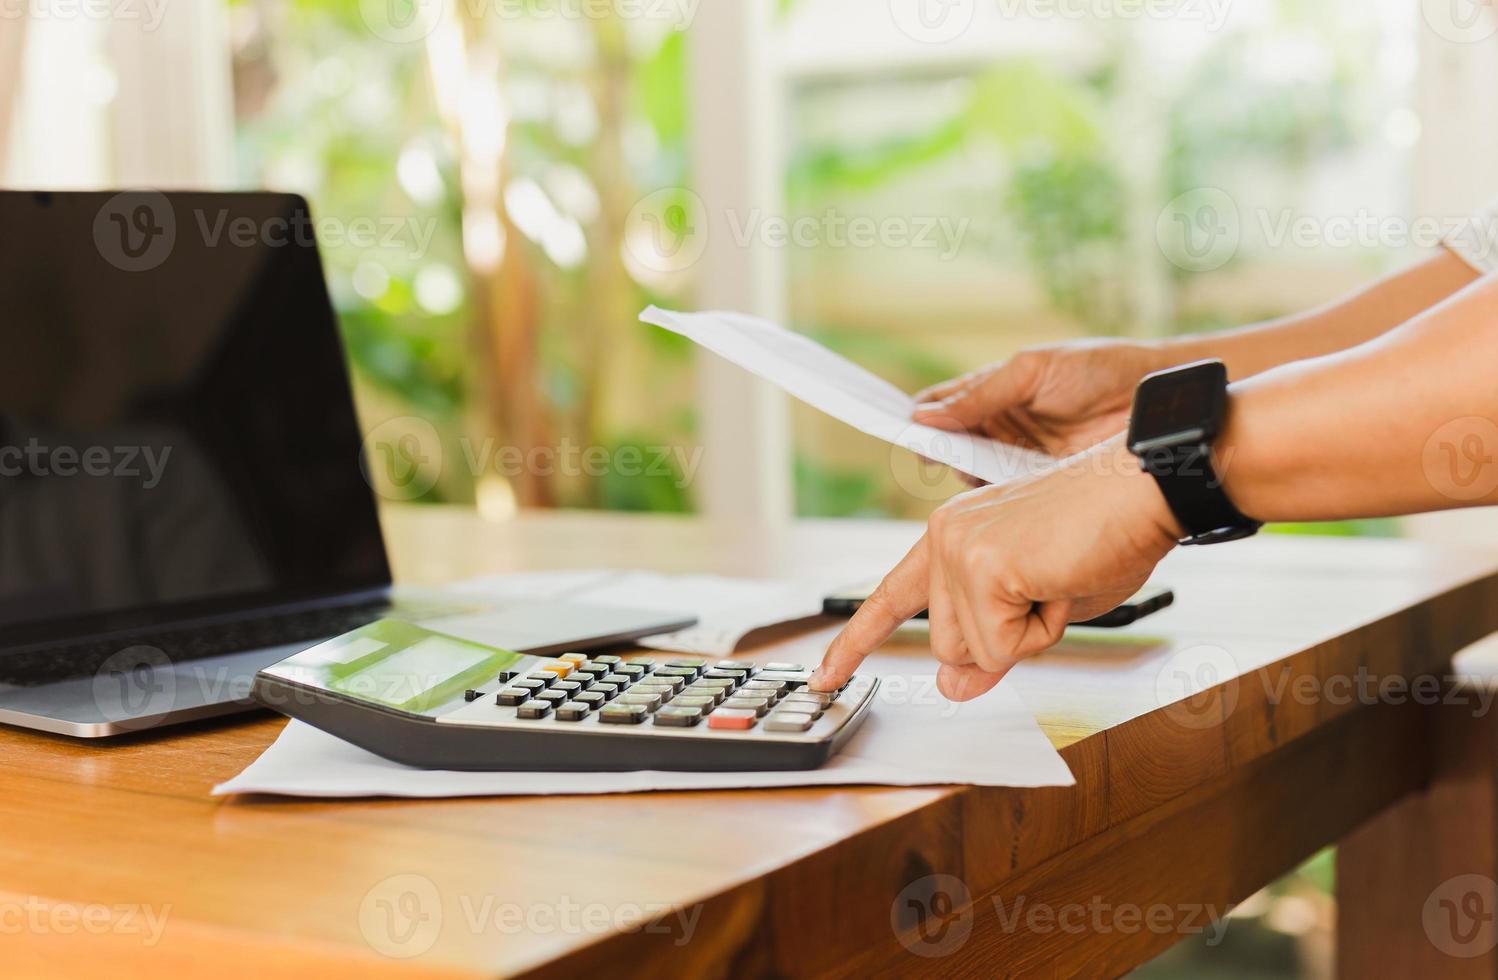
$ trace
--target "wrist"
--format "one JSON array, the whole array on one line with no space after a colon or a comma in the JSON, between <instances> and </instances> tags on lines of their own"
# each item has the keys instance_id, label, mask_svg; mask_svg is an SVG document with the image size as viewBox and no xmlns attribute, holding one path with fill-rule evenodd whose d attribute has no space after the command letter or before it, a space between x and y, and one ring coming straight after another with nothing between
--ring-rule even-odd
<instances>
[{"instance_id":1,"label":"wrist","mask_svg":"<svg viewBox=\"0 0 1498 980\"><path fill-rule=\"evenodd\" d=\"M1154 477L1145 470L1141 462L1128 448L1126 436L1122 434L1100 445L1099 449L1107 463L1105 472L1116 476L1115 482L1106 492L1123 502L1129 513L1137 518L1140 531L1155 546L1163 545L1165 550L1173 548L1187 533L1169 506Z\"/></svg>"}]
</instances>

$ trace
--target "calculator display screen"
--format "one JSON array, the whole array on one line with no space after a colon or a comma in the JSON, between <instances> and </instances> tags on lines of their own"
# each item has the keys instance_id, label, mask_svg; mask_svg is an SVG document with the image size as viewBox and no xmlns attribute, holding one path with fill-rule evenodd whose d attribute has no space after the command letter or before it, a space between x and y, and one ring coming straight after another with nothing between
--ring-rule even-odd
<instances>
[{"instance_id":1,"label":"calculator display screen","mask_svg":"<svg viewBox=\"0 0 1498 980\"><path fill-rule=\"evenodd\" d=\"M411 713L426 713L450 701L522 659L522 655L432 632L403 622L384 619L303 652L271 668L267 672L303 685L323 688L357 700Z\"/></svg>"}]
</instances>

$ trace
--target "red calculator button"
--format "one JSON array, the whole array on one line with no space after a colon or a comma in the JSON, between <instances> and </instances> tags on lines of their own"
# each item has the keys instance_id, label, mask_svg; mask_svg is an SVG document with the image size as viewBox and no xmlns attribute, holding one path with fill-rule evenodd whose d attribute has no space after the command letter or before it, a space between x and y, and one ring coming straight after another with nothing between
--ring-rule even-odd
<instances>
[{"instance_id":1,"label":"red calculator button","mask_svg":"<svg viewBox=\"0 0 1498 980\"><path fill-rule=\"evenodd\" d=\"M732 730L749 730L755 723L757 716L754 711L721 709L712 713L708 718L709 729Z\"/></svg>"}]
</instances>

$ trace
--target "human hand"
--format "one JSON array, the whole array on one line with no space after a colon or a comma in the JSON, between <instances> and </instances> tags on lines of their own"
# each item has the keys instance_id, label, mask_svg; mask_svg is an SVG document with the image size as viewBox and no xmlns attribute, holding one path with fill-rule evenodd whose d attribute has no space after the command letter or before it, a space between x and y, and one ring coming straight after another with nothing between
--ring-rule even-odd
<instances>
[{"instance_id":1,"label":"human hand","mask_svg":"<svg viewBox=\"0 0 1498 980\"><path fill-rule=\"evenodd\" d=\"M950 501L932 515L926 534L862 605L831 644L810 685L815 690L835 690L853 674L859 664L907 620L928 608L932 654L939 660L938 687L954 701L969 700L991 689L1015 663L1058 642L1069 621L1085 621L1119 605L1146 583L1158 561L1176 545L1180 532L1154 480L1143 471L1118 437L1035 477L969 492Z\"/></svg>"},{"instance_id":2,"label":"human hand","mask_svg":"<svg viewBox=\"0 0 1498 980\"><path fill-rule=\"evenodd\" d=\"M1094 445L1126 428L1134 390L1143 376L1176 363L1164 347L1131 341L1089 340L1021 351L1012 358L917 393L914 421L946 430L974 432L1016 445L1039 449L1057 457L1065 457Z\"/></svg>"}]
</instances>

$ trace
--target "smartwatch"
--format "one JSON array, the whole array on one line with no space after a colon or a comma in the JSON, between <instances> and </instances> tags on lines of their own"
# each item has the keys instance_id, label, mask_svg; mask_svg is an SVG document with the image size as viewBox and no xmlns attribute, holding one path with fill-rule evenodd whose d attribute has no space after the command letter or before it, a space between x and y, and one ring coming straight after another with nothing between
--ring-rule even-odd
<instances>
[{"instance_id":1,"label":"smartwatch","mask_svg":"<svg viewBox=\"0 0 1498 980\"><path fill-rule=\"evenodd\" d=\"M1172 513L1188 535L1180 543L1184 545L1202 545L1226 542L1254 536L1264 524L1242 514L1230 501L1213 466L1211 450L1226 418L1228 374L1223 361L1209 360L1147 375L1136 390L1127 440L1129 450L1156 481Z\"/></svg>"}]
</instances>

